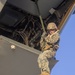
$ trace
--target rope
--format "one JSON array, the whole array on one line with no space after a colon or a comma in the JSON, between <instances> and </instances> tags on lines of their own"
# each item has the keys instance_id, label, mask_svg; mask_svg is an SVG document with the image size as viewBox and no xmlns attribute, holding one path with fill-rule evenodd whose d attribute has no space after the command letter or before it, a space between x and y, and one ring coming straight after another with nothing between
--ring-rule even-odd
<instances>
[{"instance_id":1,"label":"rope","mask_svg":"<svg viewBox=\"0 0 75 75\"><path fill-rule=\"evenodd\" d=\"M37 1L39 0L36 0L35 3L36 4L39 16L42 27L43 31L46 32L45 29L43 20L40 13L39 7Z\"/></svg>"},{"instance_id":2,"label":"rope","mask_svg":"<svg viewBox=\"0 0 75 75\"><path fill-rule=\"evenodd\" d=\"M41 15L39 15L40 20L42 27L43 31L46 32L45 29L43 21Z\"/></svg>"}]
</instances>

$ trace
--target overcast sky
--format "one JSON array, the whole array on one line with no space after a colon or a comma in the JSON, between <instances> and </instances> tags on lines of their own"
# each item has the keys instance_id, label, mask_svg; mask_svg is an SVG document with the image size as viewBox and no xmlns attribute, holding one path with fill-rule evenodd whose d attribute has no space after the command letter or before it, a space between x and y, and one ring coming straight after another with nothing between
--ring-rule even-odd
<instances>
[{"instance_id":1,"label":"overcast sky","mask_svg":"<svg viewBox=\"0 0 75 75\"><path fill-rule=\"evenodd\" d=\"M56 57L57 61L58 59L59 61L54 67L52 70L51 75L75 75L75 15L71 15L71 16L67 22L60 36L60 47L57 52Z\"/></svg>"}]
</instances>

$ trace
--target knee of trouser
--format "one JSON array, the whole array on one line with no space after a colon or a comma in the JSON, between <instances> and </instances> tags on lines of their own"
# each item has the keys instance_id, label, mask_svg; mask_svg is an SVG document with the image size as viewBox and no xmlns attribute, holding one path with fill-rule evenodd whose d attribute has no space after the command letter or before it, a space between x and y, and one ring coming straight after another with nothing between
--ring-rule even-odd
<instances>
[{"instance_id":1,"label":"knee of trouser","mask_svg":"<svg viewBox=\"0 0 75 75\"><path fill-rule=\"evenodd\" d=\"M49 58L53 58L51 57L55 56L56 52L52 50L48 50L43 53L45 57Z\"/></svg>"}]
</instances>

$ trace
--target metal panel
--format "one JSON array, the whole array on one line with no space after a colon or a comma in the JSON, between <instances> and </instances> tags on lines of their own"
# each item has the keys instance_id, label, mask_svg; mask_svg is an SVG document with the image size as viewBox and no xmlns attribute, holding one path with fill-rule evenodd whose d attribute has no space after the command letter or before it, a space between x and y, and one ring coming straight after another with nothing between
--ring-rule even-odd
<instances>
[{"instance_id":1,"label":"metal panel","mask_svg":"<svg viewBox=\"0 0 75 75\"><path fill-rule=\"evenodd\" d=\"M31 14L39 16L38 15L38 13L37 8L34 2L30 0L7 0L9 3L17 7L22 9L27 12L31 13ZM46 18L49 14L49 10L52 8L56 8L63 0L38 0L38 4L39 6L40 12L43 18Z\"/></svg>"},{"instance_id":2,"label":"metal panel","mask_svg":"<svg viewBox=\"0 0 75 75\"><path fill-rule=\"evenodd\" d=\"M74 13L75 9L75 2L72 2L69 8L64 16L61 21L58 27L58 28L60 31L61 32L65 25L68 20L73 13Z\"/></svg>"},{"instance_id":3,"label":"metal panel","mask_svg":"<svg viewBox=\"0 0 75 75\"><path fill-rule=\"evenodd\" d=\"M38 68L37 59L37 58L40 53L41 52L37 50L22 44L12 40L3 36L0 36L0 75L38 75L40 73L40 69ZM55 65L57 61L53 59L50 60L50 65L51 69L52 69L54 65ZM11 46L14 45L15 47L15 49L12 49Z\"/></svg>"}]
</instances>

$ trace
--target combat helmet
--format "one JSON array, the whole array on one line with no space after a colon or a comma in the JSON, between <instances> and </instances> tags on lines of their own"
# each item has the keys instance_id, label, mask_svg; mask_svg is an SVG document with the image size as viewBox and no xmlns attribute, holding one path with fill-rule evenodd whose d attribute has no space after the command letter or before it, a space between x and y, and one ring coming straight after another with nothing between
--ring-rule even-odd
<instances>
[{"instance_id":1,"label":"combat helmet","mask_svg":"<svg viewBox=\"0 0 75 75\"><path fill-rule=\"evenodd\" d=\"M55 23L53 22L52 22L48 24L47 29L48 30L53 29L57 29L57 27Z\"/></svg>"}]
</instances>

